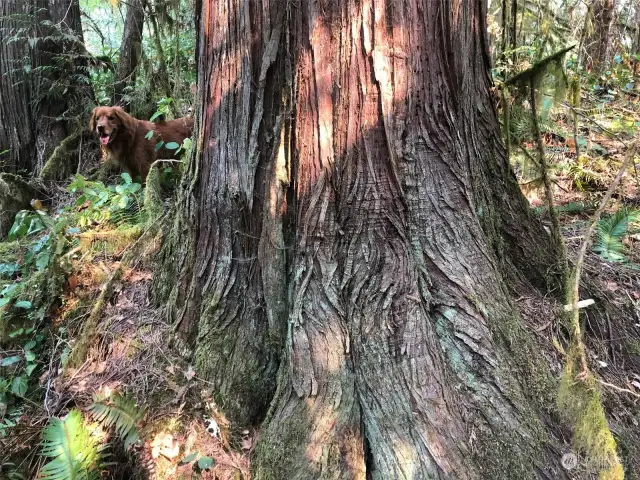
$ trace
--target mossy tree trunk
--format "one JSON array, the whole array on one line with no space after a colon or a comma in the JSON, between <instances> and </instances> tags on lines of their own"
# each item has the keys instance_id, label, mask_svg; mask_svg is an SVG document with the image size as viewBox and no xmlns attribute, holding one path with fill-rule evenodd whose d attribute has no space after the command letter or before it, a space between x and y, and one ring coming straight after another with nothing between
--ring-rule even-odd
<instances>
[{"instance_id":1,"label":"mossy tree trunk","mask_svg":"<svg viewBox=\"0 0 640 480\"><path fill-rule=\"evenodd\" d=\"M610 63L611 39L611 32L613 21L615 14L615 0L595 0L591 10L593 16L592 21L593 28L591 34L587 39L585 43L586 51L586 66L597 74L605 70Z\"/></svg>"},{"instance_id":2,"label":"mossy tree trunk","mask_svg":"<svg viewBox=\"0 0 640 480\"><path fill-rule=\"evenodd\" d=\"M0 118L0 148L3 171L25 171L38 175L56 147L76 128L80 119L76 118L93 98L88 79L88 57L84 48L78 0L4 0L0 6Z\"/></svg>"},{"instance_id":3,"label":"mossy tree trunk","mask_svg":"<svg viewBox=\"0 0 640 480\"><path fill-rule=\"evenodd\" d=\"M170 233L166 237L155 282L157 301L164 302L183 342L193 349L199 374L213 383L226 412L239 424L264 421L254 464L256 478L492 478L564 478L554 436L543 418L554 391L514 305L513 284L543 289L557 284L558 252L540 224L532 217L507 162L490 93L489 61L485 35L485 2L427 0L272 3L202 0L199 11L199 105L196 147L183 180Z\"/></svg>"},{"instance_id":4,"label":"mossy tree trunk","mask_svg":"<svg viewBox=\"0 0 640 480\"><path fill-rule=\"evenodd\" d=\"M115 104L130 104L125 99L125 90L127 86L131 86L135 84L136 73L139 63L142 51L142 39L144 23L145 7L145 0L131 0L127 5L127 9L119 58L115 84Z\"/></svg>"}]
</instances>

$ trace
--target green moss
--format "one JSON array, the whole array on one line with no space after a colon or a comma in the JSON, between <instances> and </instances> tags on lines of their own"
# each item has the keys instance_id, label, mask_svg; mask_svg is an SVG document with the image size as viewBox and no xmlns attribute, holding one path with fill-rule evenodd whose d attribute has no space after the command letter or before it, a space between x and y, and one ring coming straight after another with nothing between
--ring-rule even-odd
<instances>
[{"instance_id":1,"label":"green moss","mask_svg":"<svg viewBox=\"0 0 640 480\"><path fill-rule=\"evenodd\" d=\"M295 411L278 422L269 424L256 448L256 456L254 466L255 477L264 480L279 480L291 478L291 472L298 472L296 478L315 478L311 471L307 477L305 477L301 470L302 465L296 463L296 459L305 459L305 450L308 444L310 431L312 426L308 418L307 408L304 403L299 403Z\"/></svg>"},{"instance_id":2,"label":"green moss","mask_svg":"<svg viewBox=\"0 0 640 480\"><path fill-rule=\"evenodd\" d=\"M104 309L105 304L109 299L117 282L119 281L122 275L122 265L113 272L113 273L102 288L102 290L95 303L87 320L84 324L81 331L77 337L77 342L68 358L67 365L70 368L77 368L85 361L87 354L97 335L97 328L101 314Z\"/></svg>"},{"instance_id":3,"label":"green moss","mask_svg":"<svg viewBox=\"0 0 640 480\"><path fill-rule=\"evenodd\" d=\"M55 258L53 258L48 268L42 271L34 272L17 285L16 289L12 294L12 298L16 300L25 300L32 303L33 308L27 311L22 309L11 308L11 304L0 309L0 342L10 341L7 334L18 328L33 325L32 313L38 311L44 312L49 309L58 298L65 282L65 278L59 267Z\"/></svg>"},{"instance_id":4,"label":"green moss","mask_svg":"<svg viewBox=\"0 0 640 480\"><path fill-rule=\"evenodd\" d=\"M631 340L627 342L627 347L630 354L633 355L640 356L640 341L636 340Z\"/></svg>"},{"instance_id":5,"label":"green moss","mask_svg":"<svg viewBox=\"0 0 640 480\"><path fill-rule=\"evenodd\" d=\"M477 446L476 457L482 478L493 479L513 479L524 480L537 478L535 471L534 459L538 457L539 453L535 452L528 453L517 446L522 444L522 440L506 432L501 435L495 435L487 425L476 424L473 430L476 434L476 440L473 444Z\"/></svg>"},{"instance_id":6,"label":"green moss","mask_svg":"<svg viewBox=\"0 0 640 480\"><path fill-rule=\"evenodd\" d=\"M19 241L14 241L10 242L0 242L0 263L14 263L18 261L19 255L23 247Z\"/></svg>"},{"instance_id":7,"label":"green moss","mask_svg":"<svg viewBox=\"0 0 640 480\"><path fill-rule=\"evenodd\" d=\"M146 185L144 197L144 207L148 216L148 223L152 224L160 218L164 212L164 204L162 196L162 192L160 168L158 163L154 163L151 167L146 180Z\"/></svg>"},{"instance_id":8,"label":"green moss","mask_svg":"<svg viewBox=\"0 0 640 480\"><path fill-rule=\"evenodd\" d=\"M589 374L585 378L577 379L576 375L580 372L580 357L576 347L571 347L568 352L565 369L562 376L557 397L557 405L561 414L570 424L573 428L573 444L576 449L583 452L588 462L601 471L600 478L610 480L619 480L625 477L616 450L616 444L607 422L597 386L596 380Z\"/></svg>"},{"instance_id":9,"label":"green moss","mask_svg":"<svg viewBox=\"0 0 640 480\"><path fill-rule=\"evenodd\" d=\"M56 180L62 180L73 174L77 169L77 162L74 157L78 146L81 130L77 130L66 138L56 147L44 166L40 174L40 178L45 181Z\"/></svg>"},{"instance_id":10,"label":"green moss","mask_svg":"<svg viewBox=\"0 0 640 480\"><path fill-rule=\"evenodd\" d=\"M102 254L113 255L121 251L139 238L142 233L142 225L128 225L122 226L114 230L104 231L94 231L86 232L81 235L81 241L90 244L91 252L95 254Z\"/></svg>"}]
</instances>

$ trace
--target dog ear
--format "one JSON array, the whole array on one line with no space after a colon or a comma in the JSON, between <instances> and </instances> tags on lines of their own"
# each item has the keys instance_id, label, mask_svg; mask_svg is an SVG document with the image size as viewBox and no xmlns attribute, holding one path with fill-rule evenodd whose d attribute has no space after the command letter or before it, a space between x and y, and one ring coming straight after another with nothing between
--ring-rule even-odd
<instances>
[{"instance_id":1,"label":"dog ear","mask_svg":"<svg viewBox=\"0 0 640 480\"><path fill-rule=\"evenodd\" d=\"M132 116L125 112L122 107L117 106L113 107L114 113L120 120L122 125L125 130L131 131L135 130L136 126L136 120Z\"/></svg>"},{"instance_id":2,"label":"dog ear","mask_svg":"<svg viewBox=\"0 0 640 480\"><path fill-rule=\"evenodd\" d=\"M96 119L95 114L99 107L95 107L92 112L91 115L89 125L90 130L93 131L95 130L96 124Z\"/></svg>"}]
</instances>

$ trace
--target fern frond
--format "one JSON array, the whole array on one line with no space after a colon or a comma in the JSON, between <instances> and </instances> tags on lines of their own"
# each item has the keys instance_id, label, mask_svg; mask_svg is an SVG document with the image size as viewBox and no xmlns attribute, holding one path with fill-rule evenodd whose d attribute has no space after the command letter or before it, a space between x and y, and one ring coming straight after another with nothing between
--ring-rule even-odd
<instances>
[{"instance_id":1,"label":"fern frond","mask_svg":"<svg viewBox=\"0 0 640 480\"><path fill-rule=\"evenodd\" d=\"M598 240L593 249L605 259L613 261L624 261L625 257L622 253L624 246L622 242L623 238L629 233L631 225L637 222L640 218L640 210L632 210L625 208L620 208L617 212L610 216L599 221L597 227L597 234Z\"/></svg>"},{"instance_id":2,"label":"fern frond","mask_svg":"<svg viewBox=\"0 0 640 480\"><path fill-rule=\"evenodd\" d=\"M126 395L122 395L116 392L110 399L95 399L93 404L88 409L96 421L102 424L107 428L113 427L117 435L124 440L125 450L138 441L139 437L138 424L145 415L145 409L138 408L134 399Z\"/></svg>"},{"instance_id":3,"label":"fern frond","mask_svg":"<svg viewBox=\"0 0 640 480\"><path fill-rule=\"evenodd\" d=\"M581 191L585 191L591 189L596 189L604 187L604 182L602 176L598 173L586 167L581 163L575 163L569 166L568 175L569 177L576 188Z\"/></svg>"},{"instance_id":4,"label":"fern frond","mask_svg":"<svg viewBox=\"0 0 640 480\"><path fill-rule=\"evenodd\" d=\"M43 467L38 478L45 480L87 480L98 479L100 475L101 461L100 447L97 439L93 437L85 425L81 413L75 409L70 411L65 419L52 418L43 430L42 455L52 460Z\"/></svg>"}]
</instances>

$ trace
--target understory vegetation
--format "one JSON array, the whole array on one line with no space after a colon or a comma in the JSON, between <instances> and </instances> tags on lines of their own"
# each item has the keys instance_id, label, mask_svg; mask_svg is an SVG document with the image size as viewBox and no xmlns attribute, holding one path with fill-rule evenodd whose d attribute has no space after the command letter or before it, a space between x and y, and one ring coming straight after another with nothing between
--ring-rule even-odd
<instances>
[{"instance_id":1,"label":"understory vegetation","mask_svg":"<svg viewBox=\"0 0 640 480\"><path fill-rule=\"evenodd\" d=\"M80 0L81 30L67 30L64 22L48 19L34 6L0 11L0 42L28 53L1 69L29 91L28 108L52 120L47 133L64 124L64 134L55 145L35 146L31 164L0 142L0 479L159 478L251 478L251 461L260 426L236 424L224 414L229 403L197 369L189 340L177 335L178 325L153 296L163 242L175 221L178 192L190 192L184 172L203 147L198 137L171 148L188 150L181 161L156 161L144 186L103 159L98 141L88 129L90 111L97 105L122 104L135 118L158 120L198 113L195 2L188 0ZM489 1L486 29L493 70L494 98L509 162L533 213L561 248L562 291L518 299L517 306L535 342L535 350L554 376L546 408L566 444L561 462L570 478L640 479L640 51L640 1L591 1L513 2ZM139 40L132 70L119 79L130 9L141 8ZM61 99L71 103L63 112L47 109ZM34 60L45 51L46 60Z\"/></svg>"}]
</instances>

